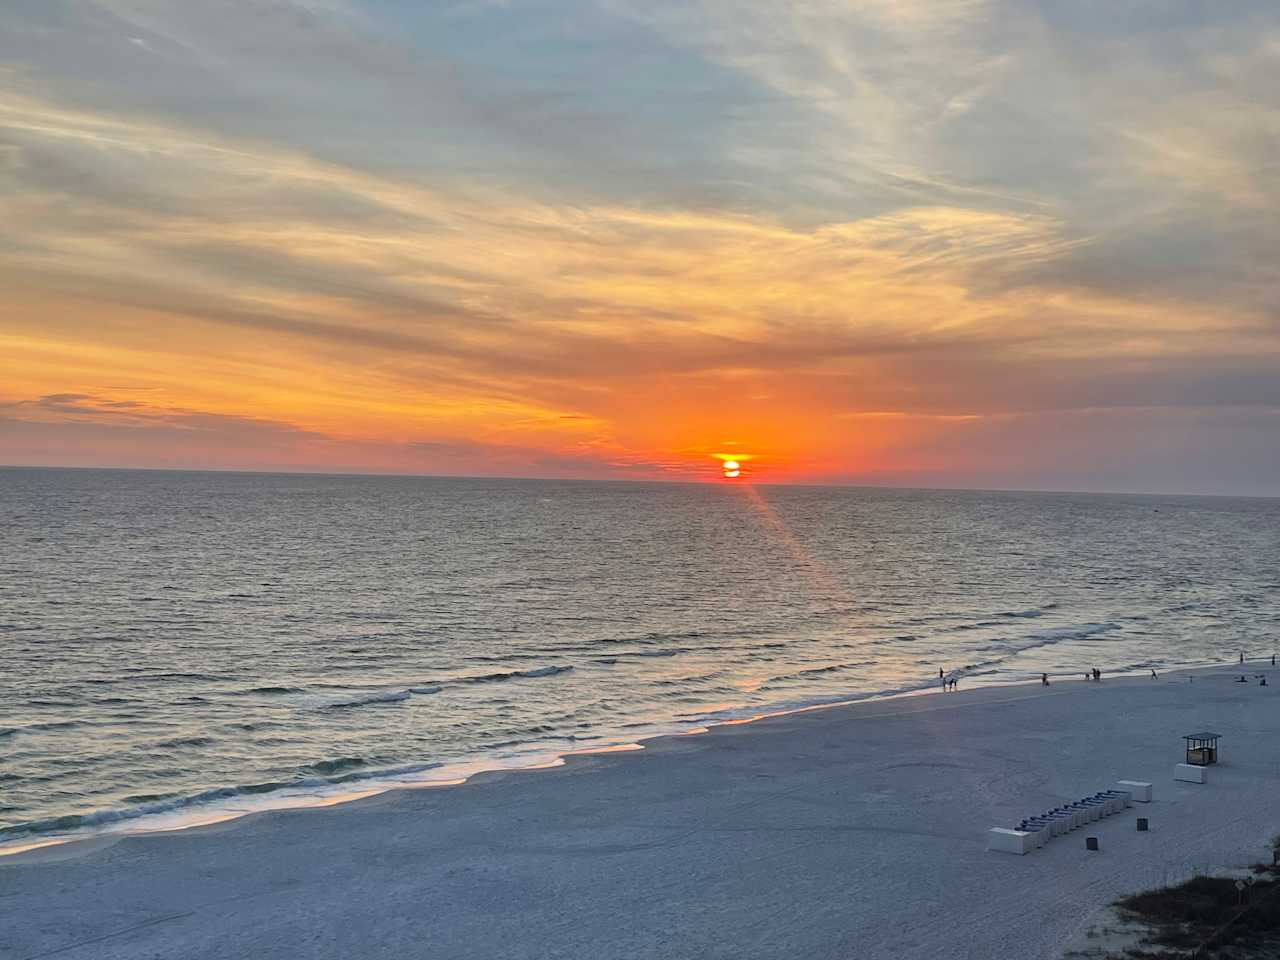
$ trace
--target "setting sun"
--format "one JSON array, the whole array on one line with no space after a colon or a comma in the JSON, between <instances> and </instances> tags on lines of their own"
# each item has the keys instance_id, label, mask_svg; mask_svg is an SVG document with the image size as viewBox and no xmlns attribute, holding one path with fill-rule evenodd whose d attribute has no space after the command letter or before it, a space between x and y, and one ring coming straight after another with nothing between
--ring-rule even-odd
<instances>
[{"instance_id":1,"label":"setting sun","mask_svg":"<svg viewBox=\"0 0 1280 960\"><path fill-rule=\"evenodd\" d=\"M716 453L711 456L721 461L722 474L724 479L736 479L742 476L743 469L742 464L753 458L753 454L733 452L735 453Z\"/></svg>"}]
</instances>

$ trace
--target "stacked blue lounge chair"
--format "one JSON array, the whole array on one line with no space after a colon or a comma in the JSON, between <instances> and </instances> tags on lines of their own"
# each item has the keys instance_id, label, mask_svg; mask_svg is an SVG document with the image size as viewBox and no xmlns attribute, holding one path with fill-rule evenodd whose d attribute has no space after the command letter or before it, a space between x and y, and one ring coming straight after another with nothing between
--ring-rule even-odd
<instances>
[{"instance_id":1,"label":"stacked blue lounge chair","mask_svg":"<svg viewBox=\"0 0 1280 960\"><path fill-rule=\"evenodd\" d=\"M1031 834L1036 847L1042 846L1055 836L1071 831L1085 824L1119 812L1131 805L1131 793L1120 790L1109 790L1096 793L1021 821L1015 829L1020 832Z\"/></svg>"}]
</instances>

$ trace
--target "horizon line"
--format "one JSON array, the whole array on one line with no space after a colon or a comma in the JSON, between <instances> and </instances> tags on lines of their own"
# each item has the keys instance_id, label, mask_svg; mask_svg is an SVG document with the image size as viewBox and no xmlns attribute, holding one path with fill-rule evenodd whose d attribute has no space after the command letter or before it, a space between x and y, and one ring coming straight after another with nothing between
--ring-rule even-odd
<instances>
[{"instance_id":1,"label":"horizon line","mask_svg":"<svg viewBox=\"0 0 1280 960\"><path fill-rule=\"evenodd\" d=\"M442 474L299 469L257 469L213 467L92 466L88 465L18 464L0 463L0 471L22 470L143 473L218 474L261 476L300 476L365 479L471 480L486 481L595 483L700 486L731 486L735 485L840 489L860 489L963 493L1015 493L1088 496L1130 496L1160 498L1196 498L1274 500L1280 499L1280 494L1196 493L1143 490L1071 489L1028 487L939 486L863 482L739 480L726 480L717 475L702 479L671 479L608 477L521 476L474 474Z\"/></svg>"}]
</instances>

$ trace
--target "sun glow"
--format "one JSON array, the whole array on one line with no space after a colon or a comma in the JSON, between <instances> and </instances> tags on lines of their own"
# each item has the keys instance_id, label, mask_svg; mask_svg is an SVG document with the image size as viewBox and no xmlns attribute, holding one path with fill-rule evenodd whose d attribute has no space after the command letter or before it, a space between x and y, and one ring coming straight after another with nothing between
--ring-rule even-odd
<instances>
[{"instance_id":1,"label":"sun glow","mask_svg":"<svg viewBox=\"0 0 1280 960\"><path fill-rule=\"evenodd\" d=\"M729 453L716 453L711 456L721 461L722 474L724 479L739 479L743 473L743 463L753 458L751 454Z\"/></svg>"}]
</instances>

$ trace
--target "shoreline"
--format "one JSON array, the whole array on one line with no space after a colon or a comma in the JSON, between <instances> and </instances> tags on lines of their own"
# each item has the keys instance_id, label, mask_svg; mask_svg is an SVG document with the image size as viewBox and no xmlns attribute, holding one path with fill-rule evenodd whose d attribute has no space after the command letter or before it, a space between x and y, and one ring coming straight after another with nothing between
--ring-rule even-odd
<instances>
[{"instance_id":1,"label":"shoreline","mask_svg":"<svg viewBox=\"0 0 1280 960\"><path fill-rule=\"evenodd\" d=\"M478 778L548 770L564 766L576 758L611 753L647 750L661 740L704 735L725 727L734 727L822 711L910 700L934 694L970 698L974 693L1031 687L1047 696L1039 679L984 681L960 676L972 684L965 689L945 694L932 684L912 689L833 699L795 706L756 710L741 717L692 722L687 729L658 732L631 740L568 751L537 751L515 759L527 761L507 765L486 760L446 762L428 771L439 776L412 780L393 772L331 783L331 787L301 784L262 794L236 794L221 800L191 803L160 811L130 814L128 810L89 811L82 816L121 815L117 818L60 833L55 830L18 834L10 841L0 840L0 864L52 848L67 848L66 856L75 856L78 848L93 850L128 837L167 835L221 825L276 812L337 807L385 794L466 786ZM1166 670L1160 676L1181 676L1242 665L1216 662L1184 665ZM1103 674L1108 682L1145 678L1144 668ZM1074 675L1059 675L1051 680L1052 685L1088 682ZM1271 666L1269 658L1261 661L1245 660L1242 666Z\"/></svg>"}]
</instances>

